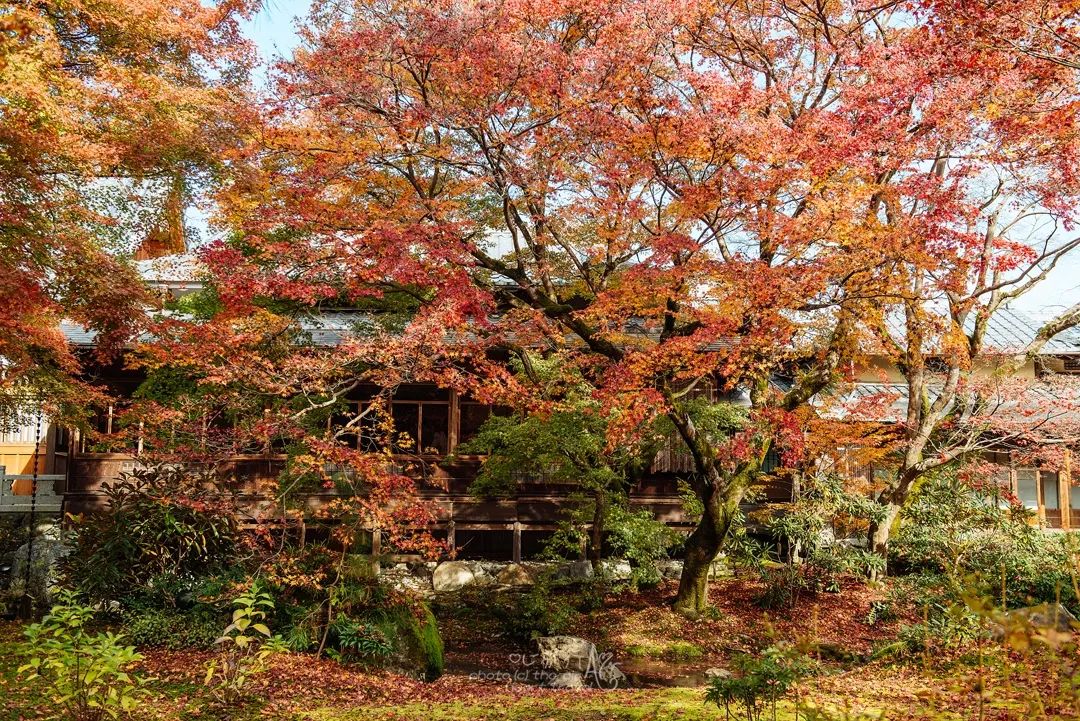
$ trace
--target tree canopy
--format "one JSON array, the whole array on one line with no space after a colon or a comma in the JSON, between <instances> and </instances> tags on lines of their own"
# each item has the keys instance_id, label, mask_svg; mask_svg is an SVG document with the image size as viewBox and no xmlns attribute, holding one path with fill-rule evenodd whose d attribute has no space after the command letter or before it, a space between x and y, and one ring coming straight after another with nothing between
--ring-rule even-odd
<instances>
[{"instance_id":1,"label":"tree canopy","mask_svg":"<svg viewBox=\"0 0 1080 721\"><path fill-rule=\"evenodd\" d=\"M154 234L182 235L181 201L189 201L219 163L222 148L238 142L244 117L253 117L252 97L245 86L251 52L236 23L251 4L231 1L209 6L194 0L78 0L7 4L0 14L0 285L0 418L10 419L29 394L58 414L83 405L91 390L76 381L78 366L57 326L65 318L92 329L104 354L130 339L149 298L129 262L134 245Z\"/></svg>"}]
</instances>

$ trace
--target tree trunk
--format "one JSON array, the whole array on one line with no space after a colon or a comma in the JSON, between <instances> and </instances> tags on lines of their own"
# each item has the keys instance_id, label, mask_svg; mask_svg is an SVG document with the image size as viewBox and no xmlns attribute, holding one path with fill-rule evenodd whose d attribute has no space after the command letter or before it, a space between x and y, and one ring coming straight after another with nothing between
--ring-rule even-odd
<instances>
[{"instance_id":1,"label":"tree trunk","mask_svg":"<svg viewBox=\"0 0 1080 721\"><path fill-rule=\"evenodd\" d=\"M606 494L604 490L597 490L595 494L594 507L594 511L591 530L591 537L590 541L591 547L590 552L591 562L595 572L601 571L602 555L602 547L604 524L604 518L606 511Z\"/></svg>"},{"instance_id":2,"label":"tree trunk","mask_svg":"<svg viewBox=\"0 0 1080 721\"><path fill-rule=\"evenodd\" d=\"M696 616L708 608L708 577L713 563L727 536L744 489L743 484L733 485L729 483L723 491L715 484L709 486L708 494L703 503L704 511L697 527L687 539L685 560L674 605L675 610L685 615Z\"/></svg>"},{"instance_id":3,"label":"tree trunk","mask_svg":"<svg viewBox=\"0 0 1080 721\"><path fill-rule=\"evenodd\" d=\"M721 547L721 541L717 536L712 524L704 515L697 527L688 538L686 545L686 555L680 579L680 583L674 604L675 610L686 615L696 615L702 613L708 606L708 577L711 565Z\"/></svg>"},{"instance_id":4,"label":"tree trunk","mask_svg":"<svg viewBox=\"0 0 1080 721\"><path fill-rule=\"evenodd\" d=\"M868 534L868 548L882 559L882 566L880 570L870 572L871 580L875 580L880 576L887 576L888 545L892 528L901 510L901 505L892 500L891 497L879 497L878 502L884 507L884 515L880 522L871 522Z\"/></svg>"}]
</instances>

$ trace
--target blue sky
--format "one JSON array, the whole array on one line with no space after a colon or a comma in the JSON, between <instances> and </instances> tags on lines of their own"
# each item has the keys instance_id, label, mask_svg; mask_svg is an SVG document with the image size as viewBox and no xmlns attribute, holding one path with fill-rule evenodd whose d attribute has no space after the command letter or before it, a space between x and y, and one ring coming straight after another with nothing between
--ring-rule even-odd
<instances>
[{"instance_id":1,"label":"blue sky","mask_svg":"<svg viewBox=\"0 0 1080 721\"><path fill-rule=\"evenodd\" d=\"M264 63L278 56L287 56L298 42L295 18L306 16L311 5L311 0L265 0L259 12L249 21L244 24L245 33L257 44L261 58Z\"/></svg>"},{"instance_id":2,"label":"blue sky","mask_svg":"<svg viewBox=\"0 0 1080 721\"><path fill-rule=\"evenodd\" d=\"M249 21L245 23L245 31L257 44L265 72L265 64L279 56L288 56L299 41L296 34L296 18L306 16L311 5L311 0L265 0L262 9ZM1049 314L1080 301L1080 254L1074 254L1072 258L1062 262L1041 285L1014 304L1018 309L1038 315Z\"/></svg>"}]
</instances>

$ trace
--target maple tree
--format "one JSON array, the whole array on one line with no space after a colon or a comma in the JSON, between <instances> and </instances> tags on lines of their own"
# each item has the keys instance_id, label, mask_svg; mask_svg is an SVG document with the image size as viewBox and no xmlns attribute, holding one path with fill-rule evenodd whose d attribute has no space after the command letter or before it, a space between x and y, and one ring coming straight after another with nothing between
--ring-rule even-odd
<instances>
[{"instance_id":1,"label":"maple tree","mask_svg":"<svg viewBox=\"0 0 1080 721\"><path fill-rule=\"evenodd\" d=\"M973 462L983 451L1013 449L1018 458L1058 455L1080 438L1076 417L1080 393L1068 377L1044 378L1040 353L1057 336L1080 323L1080 304L1066 299L1057 314L1034 327L1009 329L1008 304L1030 292L1080 247L1080 236L1074 231L1080 190L1076 173L1080 92L1075 41L1077 10L1073 3L1017 2L1002 4L976 2L931 3L928 37L942 43L931 52L927 37L914 39L924 51L907 60L894 54L895 72L902 72L920 94L928 94L935 66L947 69L946 83L924 107L915 99L900 116L911 142L895 151L910 153L909 164L886 168L876 199L881 224L903 239L903 251L884 267L892 293L876 314L865 317L874 346L894 362L902 379L883 395L901 400L888 479L873 492L884 513L870 528L870 545L886 556L890 531L916 481L927 474L961 460ZM924 134L931 143L917 150Z\"/></svg>"},{"instance_id":2,"label":"maple tree","mask_svg":"<svg viewBox=\"0 0 1080 721\"><path fill-rule=\"evenodd\" d=\"M83 0L8 3L0 11L0 223L0 405L5 419L17 414L28 395L38 396L52 414L64 415L85 406L94 393L76 380L79 365L57 327L66 318L95 331L100 352L109 353L131 337L147 297L129 261L132 245L145 238L182 234L180 207L219 164L221 148L236 142L251 103L244 88L251 49L239 34L237 19L249 11L251 3L232 0L208 6L195 0Z\"/></svg>"},{"instance_id":3,"label":"maple tree","mask_svg":"<svg viewBox=\"0 0 1080 721\"><path fill-rule=\"evenodd\" d=\"M1041 377L1044 371L1039 353L1057 334L1080 323L1080 303L1031 329L1022 329L1010 345L989 336L997 315L1005 314L1004 303L1027 292L1048 271L1048 266L1076 246L1076 241L1043 237L1040 252L995 237L1002 223L1000 214L992 211L978 223L985 231L985 242L949 255L955 275L940 284L941 265L931 270L912 265L899 268L895 281L902 303L886 303L875 329L884 354L894 360L902 378L878 393L854 403L848 410L851 418L880 416L881 402L901 408L885 415L895 415L894 436L882 445L893 452L881 459L888 476L872 493L884 513L869 529L869 545L884 558L893 526L915 484L926 475L961 461L976 465L979 476L992 477L999 470L978 460L986 451L1012 451L1014 461L1060 467L1064 452L1080 443L1080 387L1072 377Z\"/></svg>"},{"instance_id":4,"label":"maple tree","mask_svg":"<svg viewBox=\"0 0 1080 721\"><path fill-rule=\"evenodd\" d=\"M505 356L544 352L581 371L608 417L611 448L639 435L658 415L670 422L696 467L689 481L703 505L702 521L690 536L676 607L693 613L705 607L707 569L724 542L746 490L761 479L765 456L775 445L790 464L807 451L803 431L815 395L840 380L911 268L943 277L978 271L966 260L983 200L967 188L993 167L1013 174L1042 207L1066 217L1073 197L1073 71L958 28L943 3L766 3L536 2L517 0L500 4L329 2L316 4L294 59L281 65L266 131L235 160L242 170L219 198L241 240L212 246L205 253L226 307L214 322L224 329L270 299L299 308L376 302L390 292L416 298L415 312L398 332L383 335L368 354L425 346L424 377L495 402L526 403L537 391L507 371ZM720 400L741 388L750 407L743 431L717 435L702 431L691 403L703 390ZM1028 251L1004 233L991 245L1002 271ZM967 163L952 152L967 145L993 152Z\"/></svg>"}]
</instances>

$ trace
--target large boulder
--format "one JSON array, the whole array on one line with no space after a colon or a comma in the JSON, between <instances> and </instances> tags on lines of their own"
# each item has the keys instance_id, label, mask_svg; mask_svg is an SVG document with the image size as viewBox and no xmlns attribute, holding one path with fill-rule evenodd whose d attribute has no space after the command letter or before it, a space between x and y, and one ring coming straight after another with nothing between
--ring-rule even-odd
<instances>
[{"instance_id":1,"label":"large boulder","mask_svg":"<svg viewBox=\"0 0 1080 721\"><path fill-rule=\"evenodd\" d=\"M535 581L530 571L525 567L520 564L510 564L501 569L496 576L496 582L501 585L508 586L527 586L534 585Z\"/></svg>"},{"instance_id":2,"label":"large boulder","mask_svg":"<svg viewBox=\"0 0 1080 721\"><path fill-rule=\"evenodd\" d=\"M1010 611L1006 614L1002 623L995 626L992 630L994 637L999 639L1019 631L1024 632L1030 630L1051 630L1063 633L1069 633L1073 630L1080 629L1080 624L1075 617L1066 607L1059 603L1053 603L1021 608Z\"/></svg>"},{"instance_id":3,"label":"large boulder","mask_svg":"<svg viewBox=\"0 0 1080 721\"><path fill-rule=\"evenodd\" d=\"M604 574L610 579L618 581L625 581L630 579L633 573L633 569L628 561L624 559L606 559L602 564Z\"/></svg>"},{"instance_id":4,"label":"large boulder","mask_svg":"<svg viewBox=\"0 0 1080 721\"><path fill-rule=\"evenodd\" d=\"M584 689L586 686L583 674L575 671L564 671L555 675L547 681L546 685L551 688L558 689L577 690Z\"/></svg>"},{"instance_id":5,"label":"large boulder","mask_svg":"<svg viewBox=\"0 0 1080 721\"><path fill-rule=\"evenodd\" d=\"M10 581L8 591L10 596L21 596L25 591L41 608L47 608L51 604L58 589L59 567L61 561L72 550L63 540L60 529L55 526L39 526L38 533L31 543L23 544L11 556Z\"/></svg>"},{"instance_id":6,"label":"large boulder","mask_svg":"<svg viewBox=\"0 0 1080 721\"><path fill-rule=\"evenodd\" d=\"M552 581L559 584L568 584L581 583L592 579L594 575L594 570L591 561L574 561L561 564L554 569L551 575Z\"/></svg>"},{"instance_id":7,"label":"large boulder","mask_svg":"<svg viewBox=\"0 0 1080 721\"><path fill-rule=\"evenodd\" d=\"M660 572L662 577L666 579L673 579L677 580L681 577L683 566L683 561L675 559L665 559L657 562L657 567Z\"/></svg>"},{"instance_id":8,"label":"large boulder","mask_svg":"<svg viewBox=\"0 0 1080 721\"><path fill-rule=\"evenodd\" d=\"M435 592L450 592L458 590L466 586L476 583L477 577L469 563L462 561L446 561L438 565L435 569L432 576L432 585Z\"/></svg>"},{"instance_id":9,"label":"large boulder","mask_svg":"<svg viewBox=\"0 0 1080 721\"><path fill-rule=\"evenodd\" d=\"M552 636L537 639L541 664L543 668L563 676L567 674L576 674L582 677L584 683L590 683L601 688L613 689L625 684L626 677L613 661L609 653L600 654L593 643L585 639L572 636ZM556 686L549 682L554 687L568 688L577 686Z\"/></svg>"},{"instance_id":10,"label":"large boulder","mask_svg":"<svg viewBox=\"0 0 1080 721\"><path fill-rule=\"evenodd\" d=\"M596 654L596 646L591 642L582 638L565 635L542 637L537 639L541 663L544 668L555 671L573 671L584 673L590 669L590 665Z\"/></svg>"}]
</instances>

